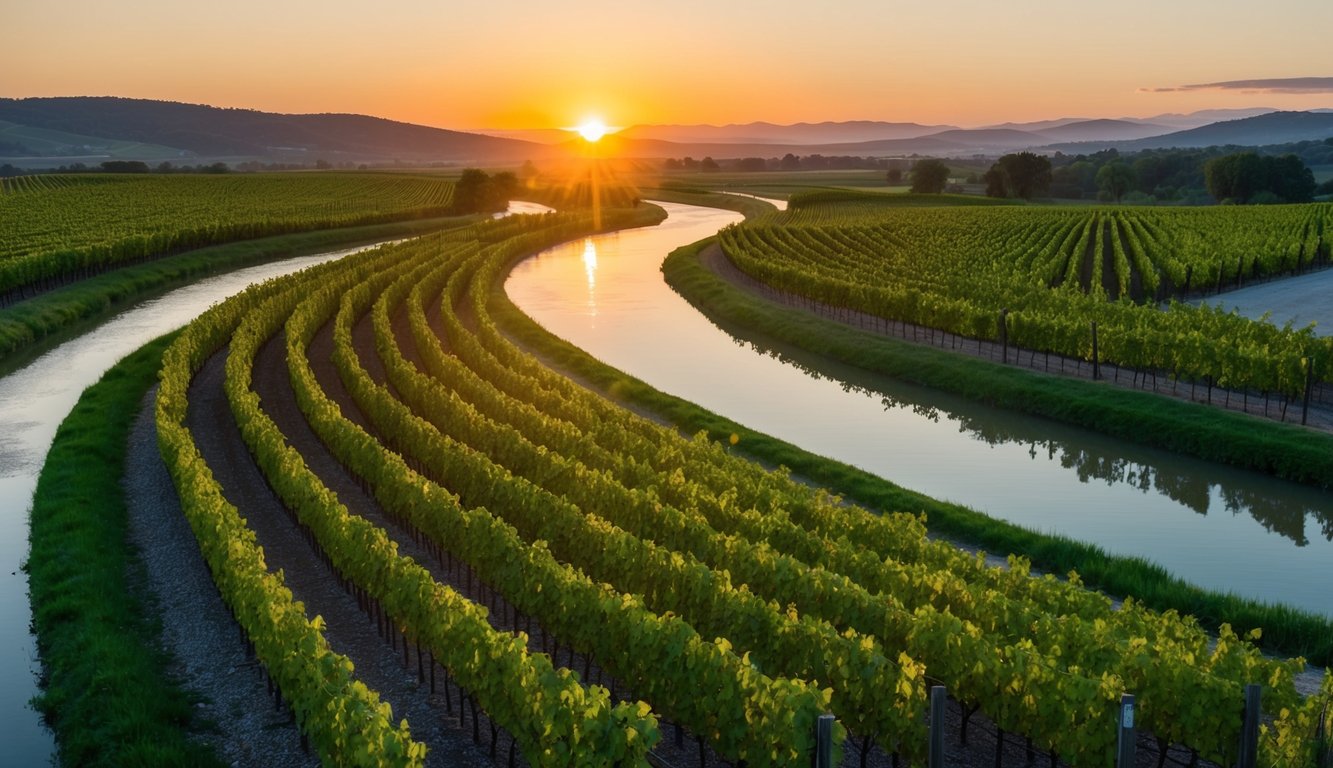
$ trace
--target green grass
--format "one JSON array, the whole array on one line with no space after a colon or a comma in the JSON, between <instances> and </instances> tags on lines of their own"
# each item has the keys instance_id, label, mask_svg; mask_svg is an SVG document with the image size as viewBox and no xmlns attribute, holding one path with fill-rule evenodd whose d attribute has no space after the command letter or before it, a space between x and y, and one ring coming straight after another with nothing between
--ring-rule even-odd
<instances>
[{"instance_id":1,"label":"green grass","mask_svg":"<svg viewBox=\"0 0 1333 768\"><path fill-rule=\"evenodd\" d=\"M472 219L453 217L407 221L271 237L210 247L108 272L53 291L0 310L0 375L12 370L40 352L141 299L212 274L281 258L369 242L414 236L464 223Z\"/></svg>"},{"instance_id":2,"label":"green grass","mask_svg":"<svg viewBox=\"0 0 1333 768\"><path fill-rule=\"evenodd\" d=\"M759 216L777 211L777 207L773 203L753 198L727 194L716 194L706 190L680 186L665 186L658 188L645 188L641 190L643 197L652 200L693 205L701 205L739 212L748 218Z\"/></svg>"},{"instance_id":3,"label":"green grass","mask_svg":"<svg viewBox=\"0 0 1333 768\"><path fill-rule=\"evenodd\" d=\"M63 764L85 766L164 766L221 764L210 750L190 740L189 733L202 727L194 719L194 700L170 679L168 656L160 649L159 630L146 594L143 571L127 538L128 526L122 485L128 436L143 397L156 378L162 353L175 334L153 341L115 366L85 392L58 430L37 484L31 518L31 551L27 566L37 640L44 668L44 691L33 702L54 730Z\"/></svg>"},{"instance_id":4,"label":"green grass","mask_svg":"<svg viewBox=\"0 0 1333 768\"><path fill-rule=\"evenodd\" d=\"M1207 626L1227 622L1240 631L1262 626L1264 646L1277 654L1304 655L1319 665L1333 663L1333 621L1307 612L1203 590L1142 559L1111 555L1094 545L1041 533L995 519L971 509L912 492L884 479L753 430L689 402L661 392L605 364L547 332L517 309L498 288L492 295L492 313L509 335L553 364L580 377L611 399L650 410L688 434L704 431L716 441L737 433L746 454L766 464L789 467L793 472L875 510L926 513L931 531L999 553L1025 554L1039 568L1059 574L1075 569L1089 586L1118 595L1131 595L1158 610L1175 609L1195 616ZM901 343L878 344L880 339L760 302L730 287L705 269L696 258L706 241L674 251L664 266L670 284L714 320L720 317L745 327L762 328L766 334L911 381L964 394L978 400L1077 423L1102 419L1109 387L1058 380ZM1104 418L1130 436L1140 433L1170 436L1176 428L1194 433L1175 441L1209 449L1229 429L1237 429L1261 441L1278 432L1287 448L1333 468L1333 442L1307 448L1300 443L1309 433L1240 417L1220 432L1209 429L1211 421L1230 414L1126 391L1134 408L1112 407ZM1158 418L1171 418L1171 425L1150 429Z\"/></svg>"}]
</instances>

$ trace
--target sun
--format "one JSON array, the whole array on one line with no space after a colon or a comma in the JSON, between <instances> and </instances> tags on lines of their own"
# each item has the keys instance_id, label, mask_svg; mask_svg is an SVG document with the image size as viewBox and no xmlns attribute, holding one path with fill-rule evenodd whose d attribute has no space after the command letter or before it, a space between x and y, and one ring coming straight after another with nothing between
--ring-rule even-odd
<instances>
[{"instance_id":1,"label":"sun","mask_svg":"<svg viewBox=\"0 0 1333 768\"><path fill-rule=\"evenodd\" d=\"M592 117L583 121L575 130L587 141L591 143L595 143L605 136L609 130L601 118L596 117Z\"/></svg>"}]
</instances>

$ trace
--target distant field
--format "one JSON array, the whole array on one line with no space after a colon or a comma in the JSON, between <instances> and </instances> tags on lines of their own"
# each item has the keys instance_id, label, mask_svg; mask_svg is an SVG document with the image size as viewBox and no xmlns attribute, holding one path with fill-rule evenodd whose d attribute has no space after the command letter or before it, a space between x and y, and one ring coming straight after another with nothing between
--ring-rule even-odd
<instances>
[{"instance_id":1,"label":"distant field","mask_svg":"<svg viewBox=\"0 0 1333 768\"><path fill-rule=\"evenodd\" d=\"M124 263L168 253L231 241L286 233L447 215L453 198L453 184L437 177L420 175L355 173L293 173L241 175L118 175L102 174L35 176L4 180L0 197L0 294L45 282L74 279Z\"/></svg>"},{"instance_id":2,"label":"distant field","mask_svg":"<svg viewBox=\"0 0 1333 768\"><path fill-rule=\"evenodd\" d=\"M712 173L695 171L665 173L659 181L664 185L679 185L711 190L747 192L753 194L785 197L815 189L831 189L870 190L884 192L908 192L911 182L905 181L896 185L888 185L886 170L853 170L765 171L743 172L724 171ZM963 179L976 170L964 166L951 164L951 178ZM979 195L984 189L983 185L963 184L966 193Z\"/></svg>"}]
</instances>

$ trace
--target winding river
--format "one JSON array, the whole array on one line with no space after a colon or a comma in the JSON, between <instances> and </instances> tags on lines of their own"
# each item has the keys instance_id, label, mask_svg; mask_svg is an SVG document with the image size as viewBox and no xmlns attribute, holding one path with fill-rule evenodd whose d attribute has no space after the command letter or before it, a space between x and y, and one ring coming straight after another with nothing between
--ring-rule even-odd
<instances>
[{"instance_id":1,"label":"winding river","mask_svg":"<svg viewBox=\"0 0 1333 768\"><path fill-rule=\"evenodd\" d=\"M1007 412L834 364L749 331L715 327L666 285L658 268L667 253L740 219L736 213L665 203L670 216L661 226L595 237L553 248L519 264L505 285L511 300L550 331L651 385L817 453L833 457L930 496L957 502L1030 528L1096 543L1116 554L1137 556L1160 563L1177 575L1204 587L1293 605L1333 617L1333 593L1326 585L1333 559L1333 496L1313 489L1125 443L1089 432Z\"/></svg>"}]
</instances>

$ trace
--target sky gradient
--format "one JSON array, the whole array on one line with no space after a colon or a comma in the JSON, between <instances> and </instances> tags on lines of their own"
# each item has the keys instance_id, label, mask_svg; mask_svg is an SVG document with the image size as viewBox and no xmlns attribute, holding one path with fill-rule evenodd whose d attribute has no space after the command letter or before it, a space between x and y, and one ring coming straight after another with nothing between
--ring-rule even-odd
<instances>
[{"instance_id":1,"label":"sky gradient","mask_svg":"<svg viewBox=\"0 0 1333 768\"><path fill-rule=\"evenodd\" d=\"M1333 65L1327 35L1333 27L1333 2L1322 0L1115 2L933 0L910 3L893 1L681 0L671 3L501 0L479 3L403 0L372 4L347 0L233 0L224 4L131 0L121 2L6 0L0 7L0 26L10 31L0 49L0 97L106 95L170 100L282 112L354 112L455 129L568 127L595 113L611 124L777 122L869 119L974 125L1066 117L1138 117L1211 108L1261 106L1291 110L1333 106ZM1304 86L1274 89L1270 79L1304 78Z\"/></svg>"}]
</instances>

